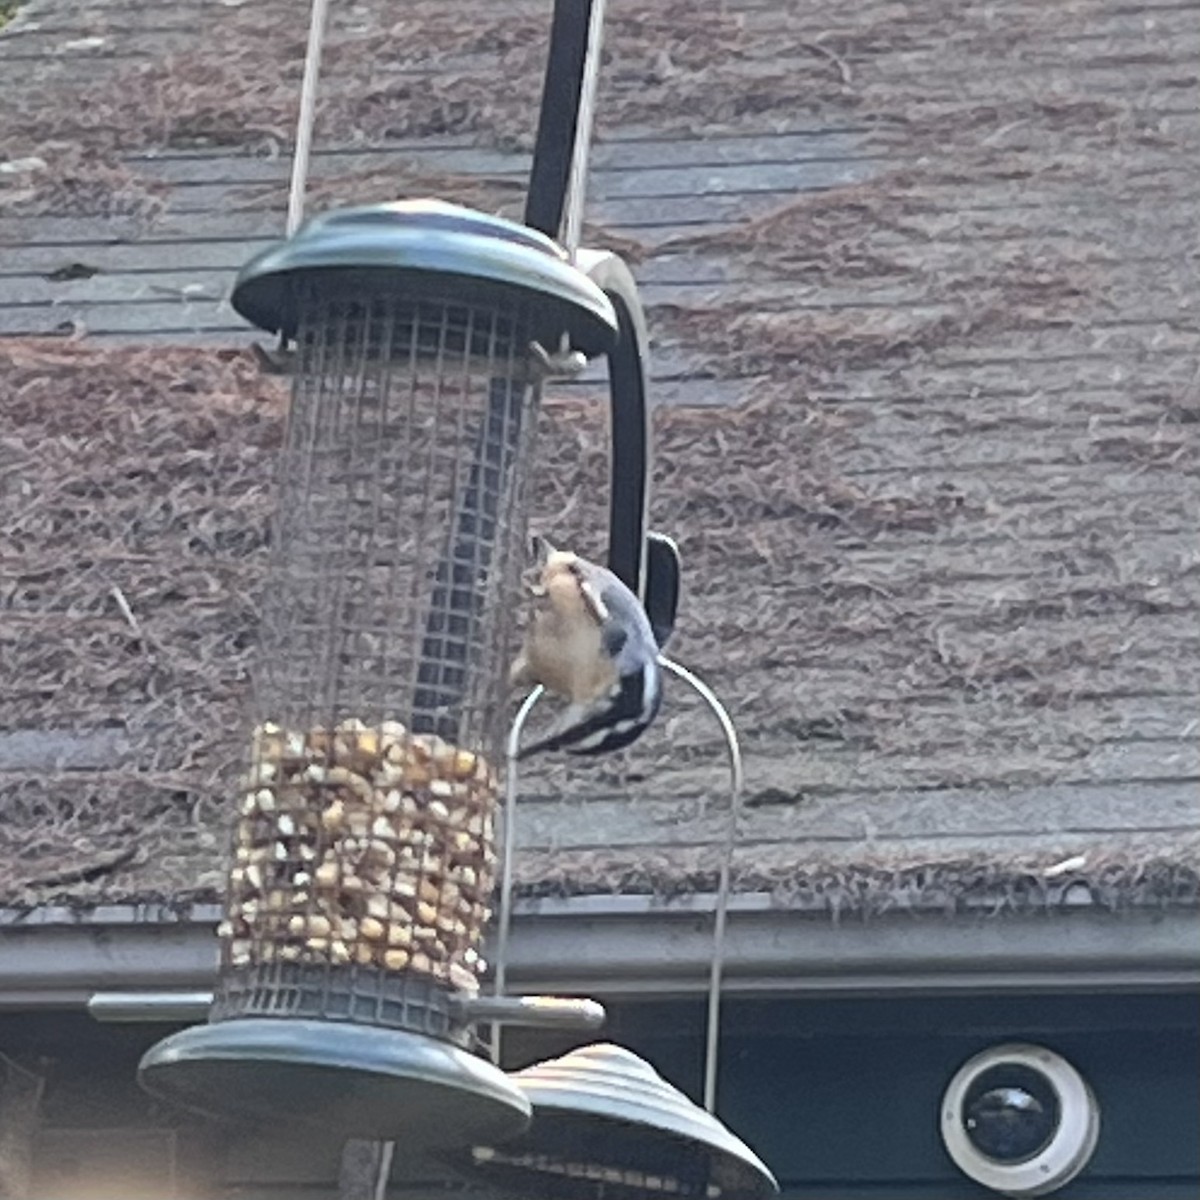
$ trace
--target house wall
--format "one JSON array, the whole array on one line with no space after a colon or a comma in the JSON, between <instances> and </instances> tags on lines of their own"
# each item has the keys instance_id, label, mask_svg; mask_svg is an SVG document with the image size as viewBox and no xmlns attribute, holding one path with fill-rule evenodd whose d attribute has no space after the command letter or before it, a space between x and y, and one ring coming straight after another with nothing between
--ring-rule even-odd
<instances>
[{"instance_id":1,"label":"house wall","mask_svg":"<svg viewBox=\"0 0 1200 1200\"><path fill-rule=\"evenodd\" d=\"M1022 1038L1043 1042L1067 1056L1089 1079L1102 1109L1102 1135L1092 1164L1081 1178L1056 1194L1069 1200L1194 1200L1200 1192L1200 1007L1193 996L1115 996L863 1001L728 1000L725 1007L720 1114L773 1168L790 1200L969 1200L989 1194L963 1178L941 1149L937 1122L940 1093L961 1062L987 1044ZM140 1092L133 1077L139 1055L165 1031L162 1027L100 1026L77 1014L0 1018L0 1051L53 1059L35 1165L36 1200L281 1200L300 1197L323 1200L336 1194L339 1148L294 1127L271 1137L222 1131L162 1109ZM645 1003L612 1009L607 1036L644 1054L674 1083L697 1095L702 1069L702 1005ZM445 1192L445 1185L398 1155L389 1195L414 1200ZM568 1042L524 1034L507 1041L514 1064L561 1052Z\"/></svg>"}]
</instances>

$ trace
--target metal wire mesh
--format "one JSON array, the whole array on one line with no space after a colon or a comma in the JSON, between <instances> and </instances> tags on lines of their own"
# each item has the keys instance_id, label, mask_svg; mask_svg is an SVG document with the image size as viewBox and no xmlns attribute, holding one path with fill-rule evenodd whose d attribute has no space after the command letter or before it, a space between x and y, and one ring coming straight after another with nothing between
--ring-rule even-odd
<instances>
[{"instance_id":1,"label":"metal wire mesh","mask_svg":"<svg viewBox=\"0 0 1200 1200\"><path fill-rule=\"evenodd\" d=\"M237 825L222 938L224 967L214 1018L265 1013L338 1017L445 1032L448 1010L427 985L473 990L484 967L478 953L493 886L497 759L524 539L524 470L535 429L538 377L531 371L524 311L455 303L341 296L326 284L301 296L295 383L277 484L278 514L262 615L260 656L255 685L257 727ZM352 976L331 987L327 974L344 969Z\"/></svg>"}]
</instances>

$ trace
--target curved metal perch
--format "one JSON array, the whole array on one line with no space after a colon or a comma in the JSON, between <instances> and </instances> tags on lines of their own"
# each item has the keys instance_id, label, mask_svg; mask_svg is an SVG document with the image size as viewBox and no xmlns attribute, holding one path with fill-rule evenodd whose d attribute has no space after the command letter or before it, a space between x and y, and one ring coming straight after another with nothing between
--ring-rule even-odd
<instances>
[{"instance_id":1,"label":"curved metal perch","mask_svg":"<svg viewBox=\"0 0 1200 1200\"><path fill-rule=\"evenodd\" d=\"M721 996L733 854L739 832L744 784L744 771L739 739L731 717L715 692L698 675L663 655L658 656L662 668L690 687L703 701L718 722L726 745L730 772L730 816L720 862L714 912L713 956L710 970L704 1060L703 1105L710 1113L715 1111L719 1055ZM518 776L517 755L525 723L545 690L539 685L525 698L512 723L507 740L502 861L494 981L495 994L502 995L506 984L507 954L511 931ZM493 1062L500 1062L500 1028L494 1025L491 1046Z\"/></svg>"}]
</instances>

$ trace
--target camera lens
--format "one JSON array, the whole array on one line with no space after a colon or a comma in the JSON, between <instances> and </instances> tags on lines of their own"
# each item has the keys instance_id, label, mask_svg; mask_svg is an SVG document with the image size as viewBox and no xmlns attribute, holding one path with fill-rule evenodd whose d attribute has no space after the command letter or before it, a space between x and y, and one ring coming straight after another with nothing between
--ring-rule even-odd
<instances>
[{"instance_id":1,"label":"camera lens","mask_svg":"<svg viewBox=\"0 0 1200 1200\"><path fill-rule=\"evenodd\" d=\"M999 1064L984 1071L974 1080L963 1098L961 1114L962 1123L969 1139L979 1153L998 1163L1009 1165L1021 1163L1033 1158L1050 1144L1060 1124L1061 1106L1057 1092L1043 1074L1026 1066L1017 1064Z\"/></svg>"}]
</instances>

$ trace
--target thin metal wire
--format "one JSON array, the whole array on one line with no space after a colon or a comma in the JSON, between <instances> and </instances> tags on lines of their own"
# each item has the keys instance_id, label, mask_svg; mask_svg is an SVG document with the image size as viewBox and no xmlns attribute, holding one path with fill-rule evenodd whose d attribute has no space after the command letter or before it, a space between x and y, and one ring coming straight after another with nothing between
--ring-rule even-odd
<instances>
[{"instance_id":1,"label":"thin metal wire","mask_svg":"<svg viewBox=\"0 0 1200 1200\"><path fill-rule=\"evenodd\" d=\"M588 42L576 126L576 134L565 204L563 243L573 262L581 240L582 216L586 198L587 175L594 118L595 98L598 84L605 9L604 0L593 0L588 31Z\"/></svg>"},{"instance_id":2,"label":"thin metal wire","mask_svg":"<svg viewBox=\"0 0 1200 1200\"><path fill-rule=\"evenodd\" d=\"M506 745L505 791L503 816L504 826L500 871L500 891L496 949L494 963L493 991L496 996L504 995L507 982L507 957L510 938L513 906L513 881L515 857L516 808L519 788L517 758L521 734L529 715L544 692L544 688L538 684L522 703L510 727ZM502 1025L496 1022L492 1029L490 1049L493 1062L500 1066Z\"/></svg>"},{"instance_id":3,"label":"thin metal wire","mask_svg":"<svg viewBox=\"0 0 1200 1200\"><path fill-rule=\"evenodd\" d=\"M306 187L309 168L317 91L329 0L313 0L301 91L295 148L293 157L285 235L291 237L303 219Z\"/></svg>"},{"instance_id":4,"label":"thin metal wire","mask_svg":"<svg viewBox=\"0 0 1200 1200\"><path fill-rule=\"evenodd\" d=\"M740 746L735 728L728 712L711 688L692 672L665 656L659 655L659 662L663 668L690 686L706 703L720 725L728 750L731 780L729 825L720 868L714 918L714 947L709 986L705 1054L703 1101L705 1109L711 1113L715 1111L717 1077L719 1054L720 1009L732 857L738 835L744 782L744 774Z\"/></svg>"}]
</instances>

